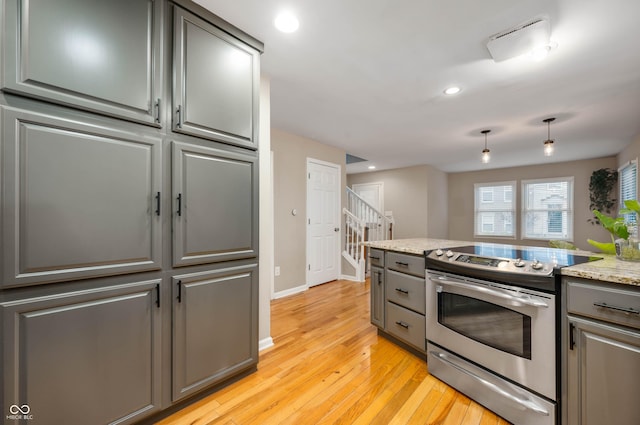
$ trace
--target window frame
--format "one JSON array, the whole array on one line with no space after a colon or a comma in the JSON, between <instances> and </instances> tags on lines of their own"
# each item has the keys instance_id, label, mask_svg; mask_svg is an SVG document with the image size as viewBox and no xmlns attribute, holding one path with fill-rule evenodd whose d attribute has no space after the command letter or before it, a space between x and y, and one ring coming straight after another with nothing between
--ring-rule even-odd
<instances>
[{"instance_id":1,"label":"window frame","mask_svg":"<svg viewBox=\"0 0 640 425\"><path fill-rule=\"evenodd\" d=\"M575 226L575 202L574 198L575 194L575 180L572 175L567 177L561 177L521 180L521 199L520 216L521 226L520 228L522 240L534 240L547 241L554 240L573 241ZM535 208L529 205L528 195L530 185L547 184L547 190L552 191L558 184L567 183L566 203L568 207L559 209L539 208ZM564 218L566 214L567 225L566 234L554 234L548 231L548 222L545 227L547 230L543 235L535 234L529 234L527 230L527 216L530 214L544 214L548 216L549 211L560 212Z\"/></svg>"},{"instance_id":2,"label":"window frame","mask_svg":"<svg viewBox=\"0 0 640 425\"><path fill-rule=\"evenodd\" d=\"M623 200L638 199L638 158L635 158L618 168L618 174L619 190L618 188L619 209L626 208ZM636 217L635 214L624 214L625 220L631 223L635 224ZM630 180L632 181L632 187L628 187L625 183ZM631 176L626 176L627 171L633 175Z\"/></svg>"},{"instance_id":3,"label":"window frame","mask_svg":"<svg viewBox=\"0 0 640 425\"><path fill-rule=\"evenodd\" d=\"M514 195L517 190L517 180L507 181L479 183L474 183L474 238L511 239L516 239L516 227L514 224L517 219L517 210L516 199ZM497 214L504 214L504 221L509 223L510 230L507 234L504 230L501 234L494 234L496 227L495 222ZM500 202L500 195L496 195L494 191L496 187L508 187L511 194L511 200L505 200L504 193ZM491 214L494 218L492 223L487 223L485 218L487 214ZM490 224L494 230L487 233L484 229ZM491 200L485 200L484 194L491 193ZM510 203L510 208L503 208L506 203Z\"/></svg>"}]
</instances>

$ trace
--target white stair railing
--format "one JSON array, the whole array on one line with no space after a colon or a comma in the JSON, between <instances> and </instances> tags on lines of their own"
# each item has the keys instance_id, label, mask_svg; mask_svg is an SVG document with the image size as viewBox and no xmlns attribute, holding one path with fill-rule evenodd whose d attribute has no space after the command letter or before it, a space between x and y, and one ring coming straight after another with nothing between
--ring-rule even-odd
<instances>
[{"instance_id":1,"label":"white stair railing","mask_svg":"<svg viewBox=\"0 0 640 425\"><path fill-rule=\"evenodd\" d=\"M343 249L343 255L347 260L356 270L356 280L363 282L366 274L366 265L365 248L362 242L392 239L392 228L393 220L387 217L371 205L349 188L347 186L347 207L343 209L343 214L346 228L345 237L345 243Z\"/></svg>"},{"instance_id":2,"label":"white stair railing","mask_svg":"<svg viewBox=\"0 0 640 425\"><path fill-rule=\"evenodd\" d=\"M366 269L365 247L363 243L365 239L366 229L365 222L361 220L344 207L343 212L346 230L345 235L345 242L343 250L343 255L354 268L356 272L355 281L364 281Z\"/></svg>"}]
</instances>

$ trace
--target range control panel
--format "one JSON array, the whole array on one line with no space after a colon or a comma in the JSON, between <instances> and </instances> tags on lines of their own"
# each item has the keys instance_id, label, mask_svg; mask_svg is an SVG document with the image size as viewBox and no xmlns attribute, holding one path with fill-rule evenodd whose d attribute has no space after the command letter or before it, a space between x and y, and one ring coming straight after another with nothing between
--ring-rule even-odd
<instances>
[{"instance_id":1,"label":"range control panel","mask_svg":"<svg viewBox=\"0 0 640 425\"><path fill-rule=\"evenodd\" d=\"M426 257L429 259L448 263L463 268L470 268L490 270L497 272L524 274L531 274L539 276L552 276L554 268L558 266L557 262L544 263L536 259L529 260L494 257L457 252L453 249L438 249L430 252Z\"/></svg>"}]
</instances>

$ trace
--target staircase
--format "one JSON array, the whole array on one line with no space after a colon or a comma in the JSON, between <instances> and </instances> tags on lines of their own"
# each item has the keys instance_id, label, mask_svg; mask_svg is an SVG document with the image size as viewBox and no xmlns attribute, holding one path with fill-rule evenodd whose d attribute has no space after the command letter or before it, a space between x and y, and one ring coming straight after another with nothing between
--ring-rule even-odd
<instances>
[{"instance_id":1,"label":"staircase","mask_svg":"<svg viewBox=\"0 0 640 425\"><path fill-rule=\"evenodd\" d=\"M387 217L368 203L347 186L347 207L343 208L343 218L346 230L342 254L345 259L352 265L355 270L355 275L354 280L359 281L364 281L366 276L367 264L365 241L387 240L392 239L392 230L393 220Z\"/></svg>"}]
</instances>

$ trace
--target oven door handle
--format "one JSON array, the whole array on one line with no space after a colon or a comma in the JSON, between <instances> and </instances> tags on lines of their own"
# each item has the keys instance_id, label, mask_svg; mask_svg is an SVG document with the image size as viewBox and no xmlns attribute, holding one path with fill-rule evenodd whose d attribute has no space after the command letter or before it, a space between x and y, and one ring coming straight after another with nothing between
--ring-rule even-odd
<instances>
[{"instance_id":1,"label":"oven door handle","mask_svg":"<svg viewBox=\"0 0 640 425\"><path fill-rule=\"evenodd\" d=\"M509 295L492 289L477 285L468 284L460 282L453 281L444 277L439 277L435 279L429 276L429 280L437 284L444 284L476 292L485 294L517 303L540 308L548 308L548 304L539 300L528 298Z\"/></svg>"},{"instance_id":2,"label":"oven door handle","mask_svg":"<svg viewBox=\"0 0 640 425\"><path fill-rule=\"evenodd\" d=\"M490 390L512 401L523 408L548 417L550 413L532 399L523 399L515 395L495 384L477 375L452 361L446 354L435 351L429 352L437 359L463 373L477 381L485 387Z\"/></svg>"}]
</instances>

